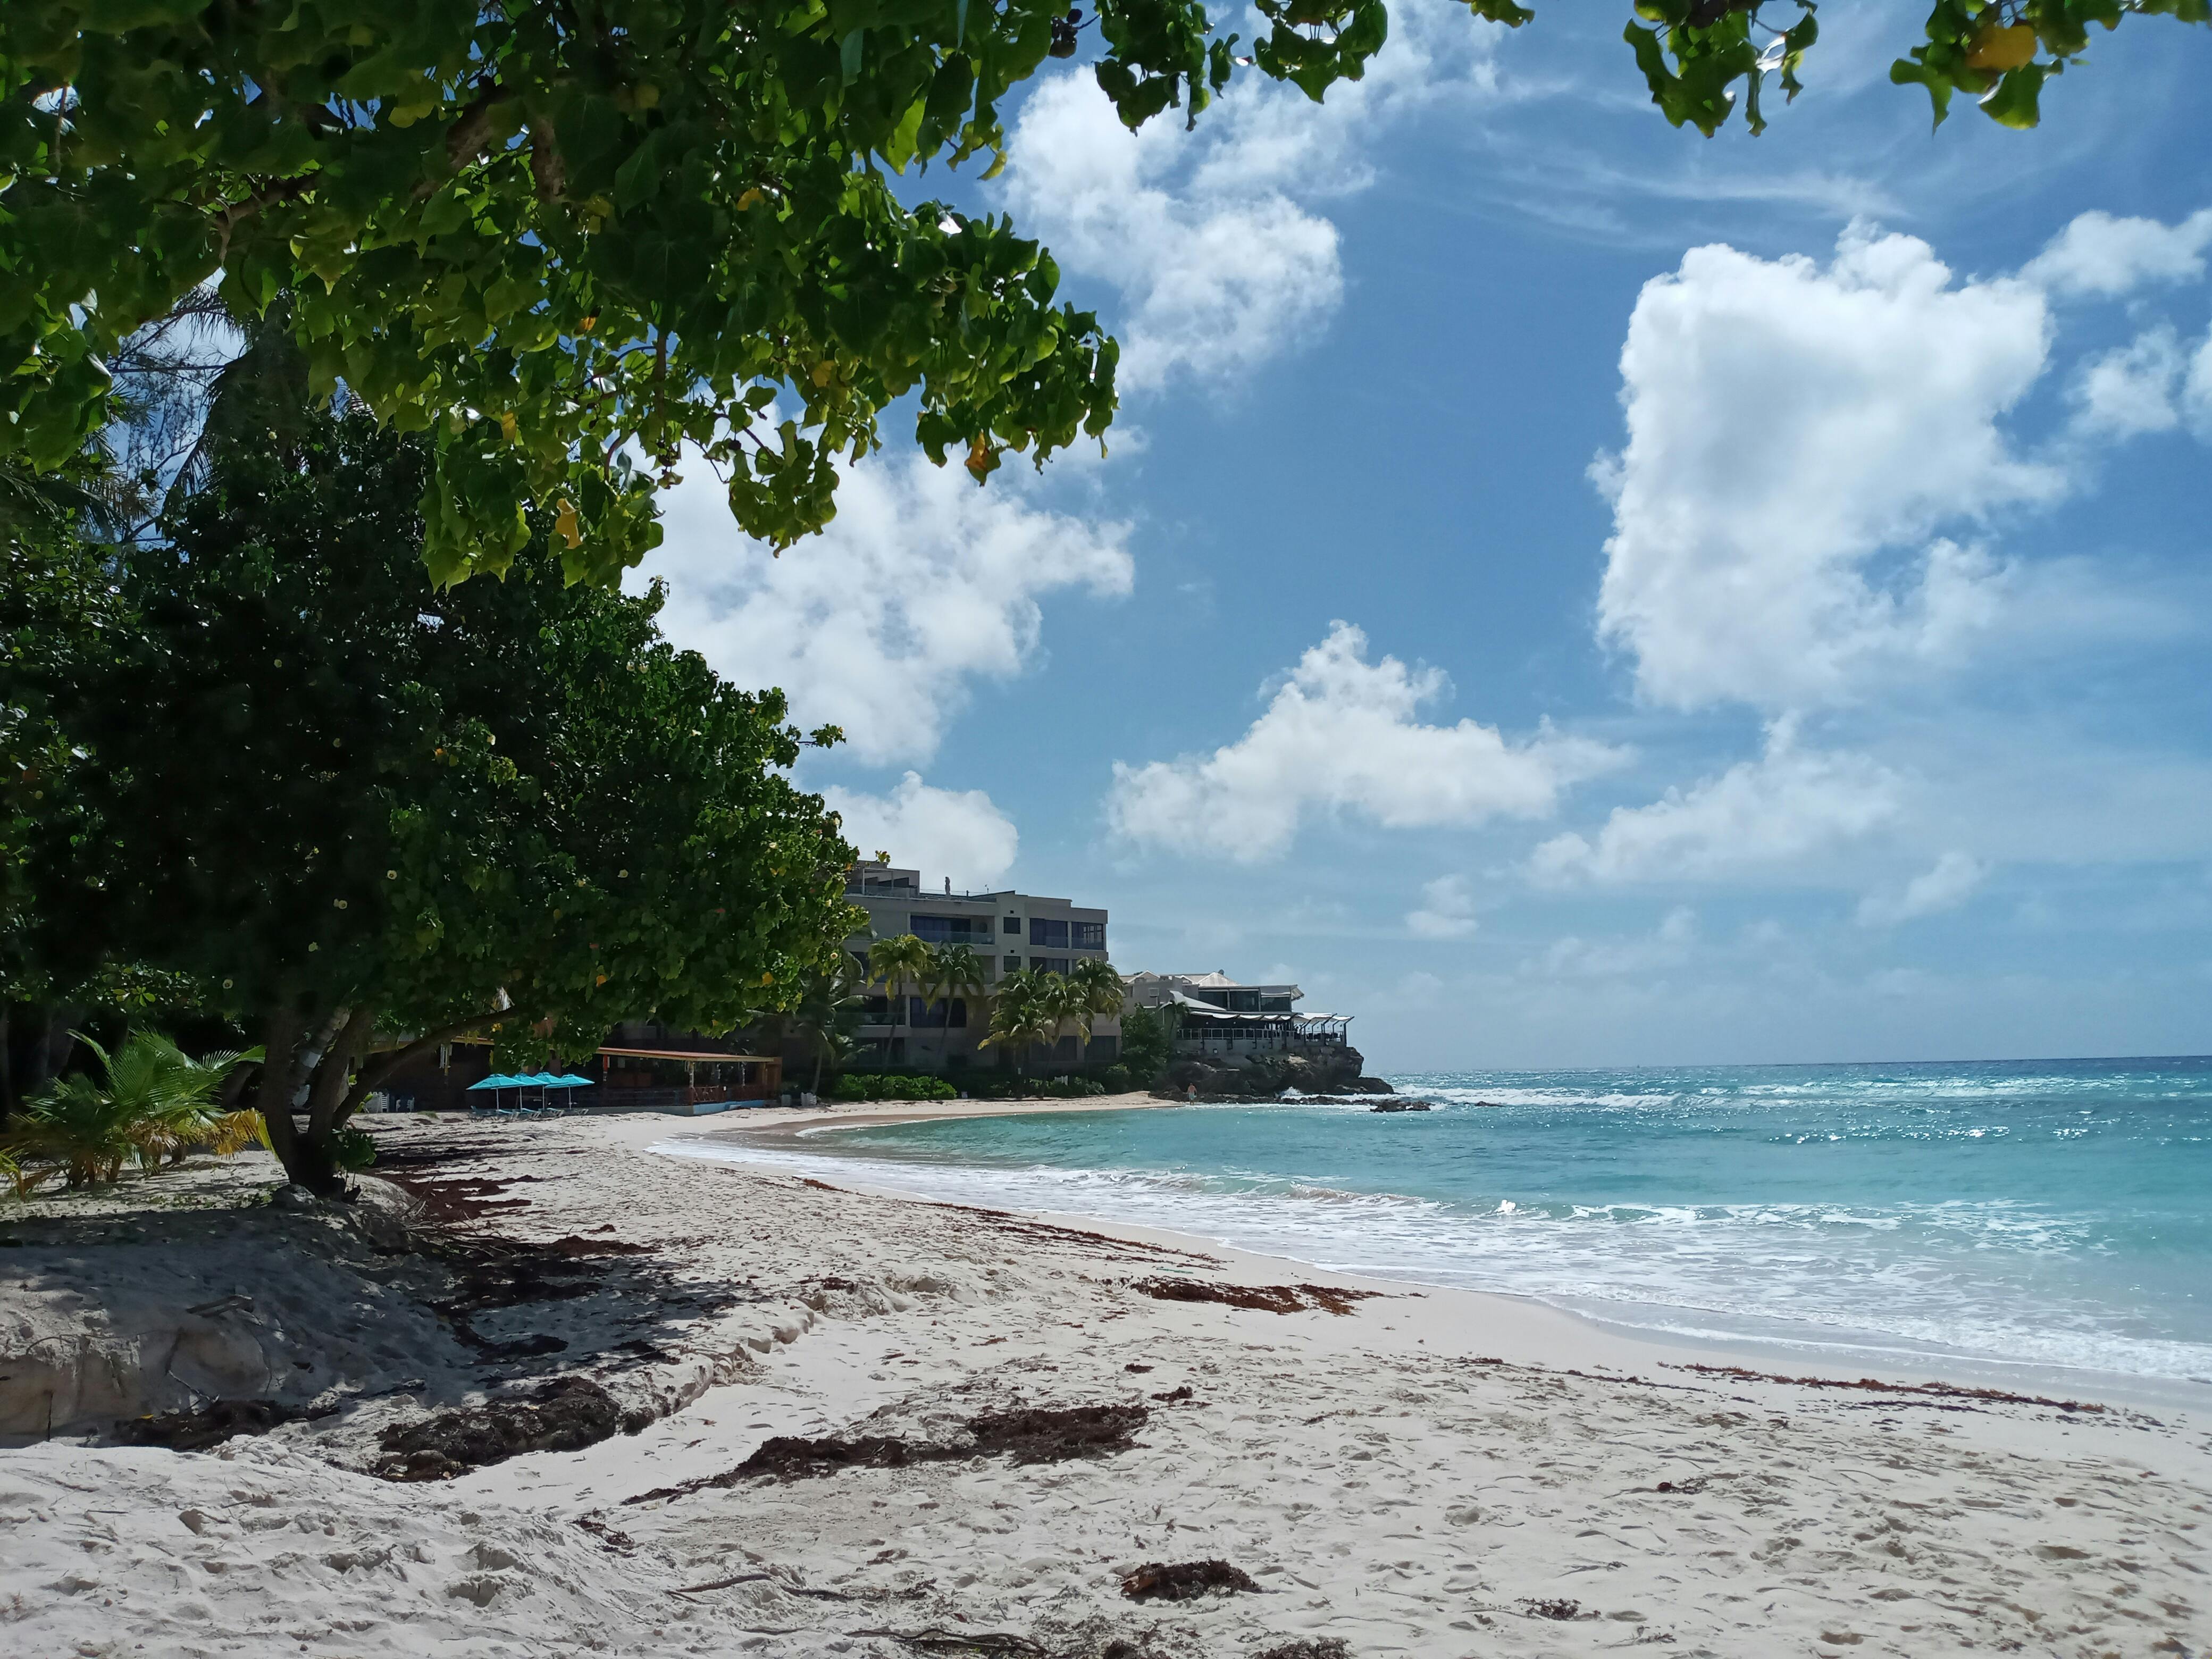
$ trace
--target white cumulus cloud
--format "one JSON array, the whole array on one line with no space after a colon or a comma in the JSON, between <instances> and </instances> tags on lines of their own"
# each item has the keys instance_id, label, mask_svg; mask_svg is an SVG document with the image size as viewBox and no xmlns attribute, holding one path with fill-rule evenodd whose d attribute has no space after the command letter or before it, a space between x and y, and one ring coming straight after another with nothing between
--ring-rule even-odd
<instances>
[{"instance_id":1,"label":"white cumulus cloud","mask_svg":"<svg viewBox=\"0 0 2212 1659\"><path fill-rule=\"evenodd\" d=\"M1407 913L1405 919L1408 932L1417 939L1450 939L1469 937L1477 931L1474 894L1468 877L1453 873L1425 884L1423 905Z\"/></svg>"},{"instance_id":2,"label":"white cumulus cloud","mask_svg":"<svg viewBox=\"0 0 2212 1659\"><path fill-rule=\"evenodd\" d=\"M1899 815L1903 780L1865 754L1807 750L1797 745L1795 722L1784 719L1770 727L1765 751L1759 760L1742 762L1685 790L1673 789L1648 806L1615 808L1593 839L1571 831L1542 842L1530 857L1529 875L1540 886L1729 878L1752 870L1773 871L1863 836Z\"/></svg>"},{"instance_id":3,"label":"white cumulus cloud","mask_svg":"<svg viewBox=\"0 0 2212 1659\"><path fill-rule=\"evenodd\" d=\"M683 485L663 495L665 540L627 583L633 590L656 575L670 585L662 629L678 646L700 652L725 678L747 688L783 687L800 724L842 726L853 756L872 763L927 760L976 680L1014 677L1038 648L1043 595L1073 587L1106 596L1127 592L1133 575L1125 525L1088 521L1032 506L1018 477L1003 473L981 489L957 466L940 469L915 456L866 461L850 469L840 490L837 516L825 532L776 557L736 530L718 483L696 461Z\"/></svg>"},{"instance_id":4,"label":"white cumulus cloud","mask_svg":"<svg viewBox=\"0 0 2212 1659\"><path fill-rule=\"evenodd\" d=\"M2077 216L2021 274L2025 280L2060 295L2111 299L2149 283L2173 283L2196 280L2205 275L2205 252L2212 245L2212 209L2205 209L2173 225L2141 217L2118 217L2100 210Z\"/></svg>"},{"instance_id":5,"label":"white cumulus cloud","mask_svg":"<svg viewBox=\"0 0 2212 1659\"><path fill-rule=\"evenodd\" d=\"M2045 371L2050 324L2042 291L2016 280L1957 283L1924 242L1852 226L1826 266L1799 255L1769 261L1719 245L1691 250L1676 271L1645 284L1620 357L1628 443L1592 471L1614 507L1598 613L1601 637L1633 654L1639 690L1653 702L1686 708L1733 700L1779 710L1853 698L1885 677L1948 663L1999 611L2008 572L1984 552L1934 537L1938 526L2061 494L2066 480L2056 469L2017 456L1997 422Z\"/></svg>"},{"instance_id":6,"label":"white cumulus cloud","mask_svg":"<svg viewBox=\"0 0 2212 1659\"><path fill-rule=\"evenodd\" d=\"M1984 884L1991 870L1986 863L1963 851L1946 851L1932 868L1905 884L1900 890L1869 893L1858 906L1856 919L1863 927L1886 927L1958 908Z\"/></svg>"},{"instance_id":7,"label":"white cumulus cloud","mask_svg":"<svg viewBox=\"0 0 2212 1659\"><path fill-rule=\"evenodd\" d=\"M2077 428L2091 434L2118 439L2172 429L2181 419L2174 400L2187 367L2179 342L2172 326L2161 325L2145 331L2129 345L2104 353L2084 366L2073 388Z\"/></svg>"},{"instance_id":8,"label":"white cumulus cloud","mask_svg":"<svg viewBox=\"0 0 2212 1659\"><path fill-rule=\"evenodd\" d=\"M957 890L993 890L1012 866L1019 847L1017 828L983 791L954 791L931 787L910 770L886 797L831 785L822 792L826 804L842 817L845 836L866 858L885 851L893 863L921 870L925 888L949 877Z\"/></svg>"},{"instance_id":9,"label":"white cumulus cloud","mask_svg":"<svg viewBox=\"0 0 2212 1659\"><path fill-rule=\"evenodd\" d=\"M1447 677L1434 668L1413 669L1388 654L1370 664L1363 630L1339 621L1324 641L1308 651L1244 736L1206 755L1134 766L1117 762L1108 810L1115 829L1133 840L1256 861L1285 853L1304 819L1314 813L1350 812L1387 828L1478 824L1495 817L1544 817L1554 812L1561 789L1619 763L1622 751L1604 744L1544 731L1517 744L1468 718L1449 726L1423 724L1418 711L1448 691Z\"/></svg>"},{"instance_id":10,"label":"white cumulus cloud","mask_svg":"<svg viewBox=\"0 0 2212 1659\"><path fill-rule=\"evenodd\" d=\"M1121 305L1105 307L1125 349L1118 380L1125 391L1152 390L1176 380L1231 380L1309 340L1336 310L1344 294L1336 227L1315 204L1369 185L1375 136L1383 125L1440 100L1480 96L1492 86L1491 49L1498 32L1446 0L1413 0L1392 9L1390 39L1362 81L1340 84L1318 107L1297 90L1246 71L1188 131L1170 111L1132 134L1125 129L1087 71L1048 78L1030 95L1010 137L1006 198L1025 231L1040 235L1066 271L1100 278L1121 290ZM1256 19L1223 20L1252 39Z\"/></svg>"},{"instance_id":11,"label":"white cumulus cloud","mask_svg":"<svg viewBox=\"0 0 2212 1659\"><path fill-rule=\"evenodd\" d=\"M2197 436L2212 444L2212 331L2207 337L2194 354L2181 394L2184 412Z\"/></svg>"}]
</instances>

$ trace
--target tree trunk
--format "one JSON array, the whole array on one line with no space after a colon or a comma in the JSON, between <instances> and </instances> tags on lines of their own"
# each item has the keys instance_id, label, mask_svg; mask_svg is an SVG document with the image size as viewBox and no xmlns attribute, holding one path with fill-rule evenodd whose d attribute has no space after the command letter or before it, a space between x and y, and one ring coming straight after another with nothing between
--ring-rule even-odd
<instances>
[{"instance_id":1,"label":"tree trunk","mask_svg":"<svg viewBox=\"0 0 2212 1659\"><path fill-rule=\"evenodd\" d=\"M343 1098L354 1055L373 1026L373 1010L337 1010L324 1022L319 1033L319 1054L308 1080L307 1124L303 1130L295 1121L293 1098L302 1082L307 1047L301 1040L307 1028L291 1006L280 1005L264 1014L265 1060L255 1100L273 1150L291 1182L322 1198L343 1198L349 1192L336 1156L337 1109Z\"/></svg>"},{"instance_id":2,"label":"tree trunk","mask_svg":"<svg viewBox=\"0 0 2212 1659\"><path fill-rule=\"evenodd\" d=\"M302 1165L307 1173L292 1172L295 1182L325 1197L348 1196L350 1192L337 1155L337 1136L347 1115L355 1059L374 1036L375 1011L364 1004L343 1012L343 1021L327 1041L310 1080L307 1108L308 1121L304 1142L307 1156Z\"/></svg>"},{"instance_id":3,"label":"tree trunk","mask_svg":"<svg viewBox=\"0 0 2212 1659\"><path fill-rule=\"evenodd\" d=\"M292 1116L291 1102L298 1085L303 1022L289 1003L281 1002L264 1011L262 1021L264 1059L254 1098L271 1150L292 1182L316 1191L314 1172L307 1159Z\"/></svg>"}]
</instances>

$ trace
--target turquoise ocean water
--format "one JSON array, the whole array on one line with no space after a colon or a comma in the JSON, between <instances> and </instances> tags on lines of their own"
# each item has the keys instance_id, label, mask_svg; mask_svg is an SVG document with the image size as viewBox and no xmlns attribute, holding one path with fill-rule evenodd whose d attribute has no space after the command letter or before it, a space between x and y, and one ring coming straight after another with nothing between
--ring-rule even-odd
<instances>
[{"instance_id":1,"label":"turquoise ocean water","mask_svg":"<svg viewBox=\"0 0 2212 1659\"><path fill-rule=\"evenodd\" d=\"M1072 1212L1170 1228L1345 1271L1522 1295L1643 1332L1804 1352L2115 1373L2162 1383L2212 1385L2212 1058L1453 1073L1393 1077L1401 1091L1432 1103L1429 1114L1375 1115L1358 1106L1206 1107L945 1121L818 1133L809 1153L770 1156L888 1187L972 1203Z\"/></svg>"}]
</instances>

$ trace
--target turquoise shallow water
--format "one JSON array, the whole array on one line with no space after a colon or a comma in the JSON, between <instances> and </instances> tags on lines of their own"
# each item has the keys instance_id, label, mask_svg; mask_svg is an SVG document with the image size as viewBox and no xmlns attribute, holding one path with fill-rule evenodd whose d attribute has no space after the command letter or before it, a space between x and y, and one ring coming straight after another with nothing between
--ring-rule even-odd
<instances>
[{"instance_id":1,"label":"turquoise shallow water","mask_svg":"<svg viewBox=\"0 0 2212 1659\"><path fill-rule=\"evenodd\" d=\"M1392 1079L1436 1109L1398 1115L1316 1104L1080 1114L909 1124L820 1135L821 1157L889 1186L971 1202L1075 1212L1184 1231L1343 1270L1524 1295L1650 1333L1904 1356L1936 1356L2212 1382L2212 1059L1430 1074Z\"/></svg>"}]
</instances>

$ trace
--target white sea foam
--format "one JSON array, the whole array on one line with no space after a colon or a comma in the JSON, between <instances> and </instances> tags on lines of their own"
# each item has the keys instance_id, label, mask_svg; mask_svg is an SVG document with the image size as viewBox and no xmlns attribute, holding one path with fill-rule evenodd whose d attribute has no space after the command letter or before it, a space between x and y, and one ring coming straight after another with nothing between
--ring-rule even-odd
<instances>
[{"instance_id":1,"label":"white sea foam","mask_svg":"<svg viewBox=\"0 0 2212 1659\"><path fill-rule=\"evenodd\" d=\"M1593 1317L1688 1339L1747 1338L1802 1348L1947 1356L2172 1377L2212 1374L2212 1345L2127 1329L2130 1321L2076 1292L2063 1268L2095 1247L2088 1223L2021 1204L1960 1202L1871 1207L1836 1203L1579 1205L1500 1200L1488 1212L1409 1195L1355 1191L1258 1170L1148 1170L952 1162L860 1149L795 1152L687 1141L659 1149L679 1155L769 1164L808 1175L983 1206L1071 1213L1177 1231L1336 1270L1527 1296ZM1975 1266L1990 1249L2002 1249L2007 1270L2044 1259L2060 1270L2029 1284ZM1886 1241L1908 1232L1919 1254L1902 1256Z\"/></svg>"}]
</instances>

